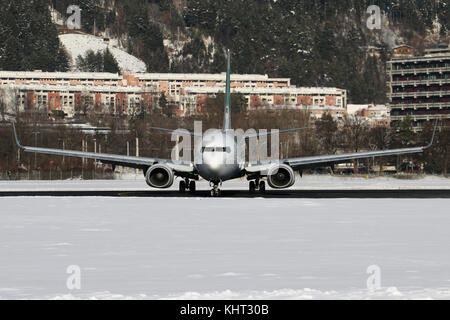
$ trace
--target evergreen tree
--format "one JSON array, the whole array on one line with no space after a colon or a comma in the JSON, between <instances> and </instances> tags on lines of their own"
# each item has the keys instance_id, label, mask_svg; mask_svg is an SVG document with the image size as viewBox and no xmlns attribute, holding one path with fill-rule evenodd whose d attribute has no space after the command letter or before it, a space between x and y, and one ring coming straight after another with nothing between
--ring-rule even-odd
<instances>
[{"instance_id":1,"label":"evergreen tree","mask_svg":"<svg viewBox=\"0 0 450 320\"><path fill-rule=\"evenodd\" d=\"M106 72L115 73L119 73L120 71L120 69L118 63L108 48L107 48L104 53L103 58L103 71Z\"/></svg>"},{"instance_id":2,"label":"evergreen tree","mask_svg":"<svg viewBox=\"0 0 450 320\"><path fill-rule=\"evenodd\" d=\"M104 52L98 51L96 53L92 50L87 51L84 56L78 56L76 60L76 66L78 70L85 72L109 72L116 73L120 72L120 69L118 63L110 51L107 48Z\"/></svg>"},{"instance_id":3,"label":"evergreen tree","mask_svg":"<svg viewBox=\"0 0 450 320\"><path fill-rule=\"evenodd\" d=\"M69 71L69 60L65 50L63 46L61 45L56 56L56 62L57 66L55 69L55 71L61 72L65 72Z\"/></svg>"},{"instance_id":4,"label":"evergreen tree","mask_svg":"<svg viewBox=\"0 0 450 320\"><path fill-rule=\"evenodd\" d=\"M163 91L160 95L158 105L160 109L164 112L166 111L168 104L165 93Z\"/></svg>"},{"instance_id":5,"label":"evergreen tree","mask_svg":"<svg viewBox=\"0 0 450 320\"><path fill-rule=\"evenodd\" d=\"M47 0L41 0L29 1L21 0L5 0L1 2L0 11L0 38L6 40L0 42L0 69L7 70L15 70L19 71L40 69L44 71L66 70L67 66L67 57L64 58L65 52L61 50L61 46L55 25L52 24ZM60 58L55 59L55 56Z\"/></svg>"},{"instance_id":6,"label":"evergreen tree","mask_svg":"<svg viewBox=\"0 0 450 320\"><path fill-rule=\"evenodd\" d=\"M414 142L415 137L412 125L412 121L411 117L407 116L403 120L399 122L395 128L394 142L395 146L396 147L400 148L407 147L416 143Z\"/></svg>"},{"instance_id":7,"label":"evergreen tree","mask_svg":"<svg viewBox=\"0 0 450 320\"><path fill-rule=\"evenodd\" d=\"M1 69L6 70L22 70L20 47L18 43L18 39L11 35L6 41L3 50L2 48L2 53L0 61Z\"/></svg>"}]
</instances>

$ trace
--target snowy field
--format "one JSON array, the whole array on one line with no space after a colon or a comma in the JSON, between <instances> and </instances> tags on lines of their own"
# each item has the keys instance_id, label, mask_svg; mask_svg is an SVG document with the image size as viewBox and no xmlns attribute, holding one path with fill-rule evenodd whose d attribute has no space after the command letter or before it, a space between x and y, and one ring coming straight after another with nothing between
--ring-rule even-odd
<instances>
[{"instance_id":1,"label":"snowy field","mask_svg":"<svg viewBox=\"0 0 450 320\"><path fill-rule=\"evenodd\" d=\"M450 199L241 199L223 198L78 198L25 197L21 198L0 198L0 299L43 299L180 299L411 299L450 299ZM145 188L141 180L105 181L84 181L58 182L55 186L67 188L114 188ZM66 287L68 266L78 266L81 270L81 290L71 290ZM47 188L56 183L19 182L0 182L0 189ZM367 289L367 268L373 265L380 267L381 288L373 290ZM333 188L342 185L350 187L349 180L328 177L305 177L316 187L327 185L334 181ZM411 180L395 180L398 185L379 181L354 178L355 185L372 184L379 187L408 187ZM420 186L449 187L449 180L431 177L414 182ZM242 183L234 182L230 186L246 188Z\"/></svg>"},{"instance_id":2,"label":"snowy field","mask_svg":"<svg viewBox=\"0 0 450 320\"><path fill-rule=\"evenodd\" d=\"M129 71L134 73L146 71L146 66L144 62L139 59L116 47L105 43L102 38L96 37L92 35L76 34L65 34L59 36L59 39L71 55L71 62L74 67L76 59L79 55L84 56L87 51L92 50L95 52L99 51L103 51L109 48L109 49L117 61L121 70L124 71Z\"/></svg>"}]
</instances>

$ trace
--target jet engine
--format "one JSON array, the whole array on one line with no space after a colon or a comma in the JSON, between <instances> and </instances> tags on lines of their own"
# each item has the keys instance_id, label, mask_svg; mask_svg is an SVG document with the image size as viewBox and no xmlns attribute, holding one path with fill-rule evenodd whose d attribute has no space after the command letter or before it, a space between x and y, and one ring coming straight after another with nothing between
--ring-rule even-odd
<instances>
[{"instance_id":1,"label":"jet engine","mask_svg":"<svg viewBox=\"0 0 450 320\"><path fill-rule=\"evenodd\" d=\"M174 181L174 174L171 168L164 164L155 164L148 169L145 176L147 184L152 187L157 188L163 189L171 187Z\"/></svg>"},{"instance_id":2,"label":"jet engine","mask_svg":"<svg viewBox=\"0 0 450 320\"><path fill-rule=\"evenodd\" d=\"M268 183L271 188L278 189L282 189L291 187L295 182L295 175L293 169L289 166L284 164L280 164L275 166L270 169L267 176Z\"/></svg>"}]
</instances>

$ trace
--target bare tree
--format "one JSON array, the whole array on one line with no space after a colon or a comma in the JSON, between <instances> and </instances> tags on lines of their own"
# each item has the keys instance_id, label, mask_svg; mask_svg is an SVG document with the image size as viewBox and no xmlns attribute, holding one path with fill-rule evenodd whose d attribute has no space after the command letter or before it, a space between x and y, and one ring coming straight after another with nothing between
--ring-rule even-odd
<instances>
[{"instance_id":1,"label":"bare tree","mask_svg":"<svg viewBox=\"0 0 450 320\"><path fill-rule=\"evenodd\" d=\"M337 150L337 139L338 125L330 113L324 113L320 119L315 122L316 132L318 138L320 142L321 147L326 154L334 154Z\"/></svg>"},{"instance_id":2,"label":"bare tree","mask_svg":"<svg viewBox=\"0 0 450 320\"><path fill-rule=\"evenodd\" d=\"M443 120L444 125L442 126L440 131L438 135L437 148L441 158L441 162L443 174L446 177L448 177L449 158L450 156L450 129L449 122L445 123Z\"/></svg>"},{"instance_id":3,"label":"bare tree","mask_svg":"<svg viewBox=\"0 0 450 320\"><path fill-rule=\"evenodd\" d=\"M373 150L383 150L389 148L392 141L392 136L390 128L383 126L376 126L371 128L370 127L368 138L369 147ZM383 173L383 166L385 162L385 157L380 157L376 159L379 165L379 174L382 175Z\"/></svg>"},{"instance_id":4,"label":"bare tree","mask_svg":"<svg viewBox=\"0 0 450 320\"><path fill-rule=\"evenodd\" d=\"M3 122L5 119L6 107L6 103L3 90L1 90L0 93L0 112Z\"/></svg>"},{"instance_id":5,"label":"bare tree","mask_svg":"<svg viewBox=\"0 0 450 320\"><path fill-rule=\"evenodd\" d=\"M343 140L343 144L352 152L359 152L363 148L367 146L368 130L368 126L366 121L362 117L356 116L346 116L344 119L343 134L342 136ZM353 163L355 172L358 172L358 162L356 159Z\"/></svg>"}]
</instances>

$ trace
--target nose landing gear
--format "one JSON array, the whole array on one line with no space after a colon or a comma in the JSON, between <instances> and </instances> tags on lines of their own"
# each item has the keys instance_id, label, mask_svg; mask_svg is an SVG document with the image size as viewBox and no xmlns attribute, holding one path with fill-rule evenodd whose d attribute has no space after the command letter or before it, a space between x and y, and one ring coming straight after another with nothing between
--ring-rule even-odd
<instances>
[{"instance_id":1,"label":"nose landing gear","mask_svg":"<svg viewBox=\"0 0 450 320\"><path fill-rule=\"evenodd\" d=\"M211 180L210 185L212 187L211 192L211 197L219 197L221 193L220 187L222 184L222 182L212 182Z\"/></svg>"}]
</instances>

